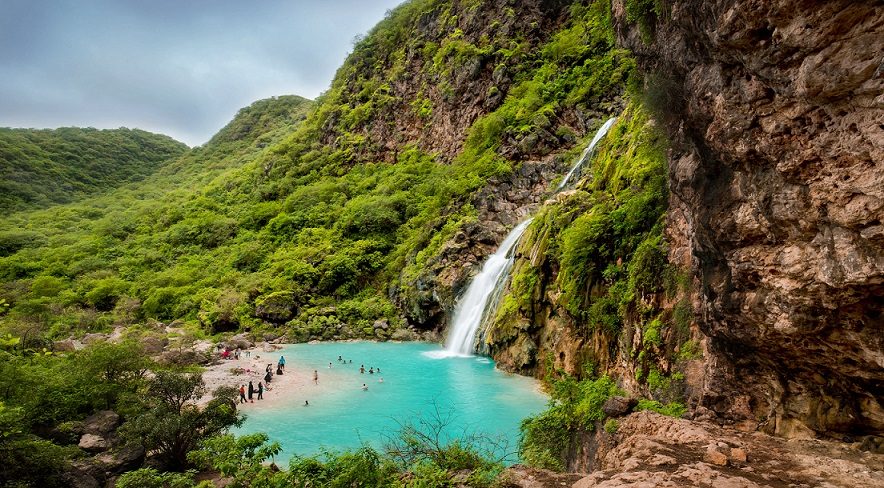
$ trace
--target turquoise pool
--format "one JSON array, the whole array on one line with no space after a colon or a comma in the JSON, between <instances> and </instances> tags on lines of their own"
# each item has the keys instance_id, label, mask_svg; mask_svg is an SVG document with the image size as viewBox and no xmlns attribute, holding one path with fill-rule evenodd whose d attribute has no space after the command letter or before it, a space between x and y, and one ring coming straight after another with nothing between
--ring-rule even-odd
<instances>
[{"instance_id":1,"label":"turquoise pool","mask_svg":"<svg viewBox=\"0 0 884 488\"><path fill-rule=\"evenodd\" d=\"M365 443L381 449L386 438L398 431L399 422L431 417L436 409L452 419L446 434L455 436L466 430L506 439L511 453L516 452L521 419L544 410L548 398L540 392L536 380L500 372L488 358L476 357L433 358L433 353L441 349L439 344L349 342L289 345L271 356L285 355L290 373L310 376L315 368L320 374L320 387L312 385L287 393L286 403L255 409L248 409L246 422L236 433L264 432L283 446L283 452L279 459L286 462L293 454L306 455L318 454L322 449L337 450L355 448ZM381 374L367 374L369 367L381 368ZM353 364L340 364L337 360L339 355ZM358 368L364 364L367 373L361 375ZM368 388L367 392L361 389L363 382ZM507 461L516 462L512 454Z\"/></svg>"}]
</instances>

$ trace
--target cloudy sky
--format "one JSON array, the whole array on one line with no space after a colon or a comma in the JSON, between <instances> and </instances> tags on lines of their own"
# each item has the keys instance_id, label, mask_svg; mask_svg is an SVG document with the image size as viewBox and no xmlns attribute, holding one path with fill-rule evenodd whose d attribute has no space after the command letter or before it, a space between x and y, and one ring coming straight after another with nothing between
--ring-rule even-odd
<instances>
[{"instance_id":1,"label":"cloudy sky","mask_svg":"<svg viewBox=\"0 0 884 488\"><path fill-rule=\"evenodd\" d=\"M401 0L0 0L0 126L27 127L91 126L100 128L133 127L164 133L193 146L204 143L242 107L272 95L293 94L313 98L327 89L337 67L342 63L356 35L365 33Z\"/></svg>"}]
</instances>

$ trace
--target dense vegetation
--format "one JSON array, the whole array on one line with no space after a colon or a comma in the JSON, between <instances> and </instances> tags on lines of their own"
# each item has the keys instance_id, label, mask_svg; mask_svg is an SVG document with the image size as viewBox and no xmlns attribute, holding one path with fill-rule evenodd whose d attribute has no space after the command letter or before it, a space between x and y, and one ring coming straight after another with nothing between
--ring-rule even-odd
<instances>
[{"instance_id":1,"label":"dense vegetation","mask_svg":"<svg viewBox=\"0 0 884 488\"><path fill-rule=\"evenodd\" d=\"M52 130L18 129L0 128L0 210L5 213L76 201L90 195L104 193L125 183L141 180L187 150L187 146L166 136L135 129L100 130L89 128L63 128Z\"/></svg>"},{"instance_id":2,"label":"dense vegetation","mask_svg":"<svg viewBox=\"0 0 884 488\"><path fill-rule=\"evenodd\" d=\"M0 345L0 427L0 486L67 486L62 476L69 461L84 457L84 452L77 448L83 418L99 410L114 410L128 420L119 431L123 438L120 444L134 443L156 452L164 467L178 469L189 466L185 455L201 442L242 421L234 406L232 391L218 390L204 409L187 402L197 400L206 393L199 374L155 364L135 342L125 341L119 344L99 343L76 353L60 354L25 349L18 339L7 336Z\"/></svg>"},{"instance_id":3,"label":"dense vegetation","mask_svg":"<svg viewBox=\"0 0 884 488\"><path fill-rule=\"evenodd\" d=\"M211 260L211 239L222 240L237 229L234 219L223 219L204 205L210 201L203 194L213 181L224 182L226 174L264 155L272 145L291 132L303 119L311 103L301 97L287 96L258 102L245 109L208 144L190 151L144 180L74 204L57 206L44 210L12 214L0 223L0 274L4 283L0 288L0 319L7 329L28 340L101 330L111 324L130 325L142 320L141 308L146 296L138 296L137 280L150 287L154 278L168 284L171 276L177 284L188 280L188 276L176 273L175 263L181 260L189 270ZM182 223L187 202L197 209L188 221ZM196 292L200 287L195 283L189 290ZM238 247L230 252L244 252ZM249 208L239 210L248 214Z\"/></svg>"},{"instance_id":4,"label":"dense vegetation","mask_svg":"<svg viewBox=\"0 0 884 488\"><path fill-rule=\"evenodd\" d=\"M14 215L0 228L0 295L10 309L1 320L8 331L39 330L40 336L55 338L152 320L181 320L208 333L239 329L283 328L291 340L357 336L388 337L402 321L394 300L411 292L414 279L460 226L477 218L469 199L492 178L511 173L521 164L510 145L546 139L548 147L572 145L580 128L575 115L621 89L633 65L627 54L615 49L608 3L556 5L556 30L541 33L507 8L503 20L480 33L461 29L501 14L480 3L420 0L402 5L358 44L327 92L300 126L265 132L268 122L278 118L278 102L259 104L243 112L204 148L197 148L149 180L76 205ZM400 114L392 108L406 106L424 114L446 103L446 110L458 110L459 100L445 93L446 84L454 90L476 61L486 70L512 73L496 108L477 118L466 132L459 153L450 161L421 147L421 140L404 140L385 153L376 132ZM392 328L372 328L376 319L387 319ZM407 75L417 81L400 90ZM434 20L427 29L422 20L429 14ZM426 84L419 99L413 89Z\"/></svg>"}]
</instances>

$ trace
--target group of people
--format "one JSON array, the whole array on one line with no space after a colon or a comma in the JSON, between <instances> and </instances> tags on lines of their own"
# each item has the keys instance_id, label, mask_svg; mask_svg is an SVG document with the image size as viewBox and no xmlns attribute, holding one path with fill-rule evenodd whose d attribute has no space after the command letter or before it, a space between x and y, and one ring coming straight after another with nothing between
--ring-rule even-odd
<instances>
[{"instance_id":1,"label":"group of people","mask_svg":"<svg viewBox=\"0 0 884 488\"><path fill-rule=\"evenodd\" d=\"M233 350L226 346L220 354L222 359L228 359L239 360L241 356L241 352L238 348ZM250 350L246 350L242 353L246 358L250 358Z\"/></svg>"},{"instance_id":2,"label":"group of people","mask_svg":"<svg viewBox=\"0 0 884 488\"><path fill-rule=\"evenodd\" d=\"M264 382L259 381L257 387L255 387L253 381L249 381L248 388L242 383L239 388L240 398L240 403L254 403L256 393L258 400L262 400L264 390L270 390L270 384L274 375L272 368L272 363L268 363L265 369ZM285 357L281 355L277 364L276 375L282 375L285 368ZM238 350L234 353L234 359L239 359L240 356ZM245 351L246 357L250 357L250 351ZM224 357L223 352L221 357Z\"/></svg>"},{"instance_id":3,"label":"group of people","mask_svg":"<svg viewBox=\"0 0 884 488\"><path fill-rule=\"evenodd\" d=\"M255 387L253 381L249 381L248 386L241 384L239 389L240 397L240 403L254 403L256 395L258 400L262 400L264 391L269 390L274 374L281 375L285 373L286 360L284 356L280 356L274 373L272 363L268 363L265 369L264 382L259 381L257 387ZM222 355L226 359L240 359L240 351L236 350L232 352L226 348ZM338 356L338 363L343 364L353 364L353 360L345 360L342 356ZM368 374L381 373L381 369L371 366L368 370ZM313 382L318 385L318 370L313 370ZM360 374L365 374L366 370L364 364L359 367ZM368 391L368 386L364 382L360 388L364 391ZM250 357L250 353L247 349L244 353L246 357ZM304 406L309 406L309 401L305 400ZM378 382L383 383L383 378L381 377ZM328 368L333 367L330 362Z\"/></svg>"},{"instance_id":4,"label":"group of people","mask_svg":"<svg viewBox=\"0 0 884 488\"><path fill-rule=\"evenodd\" d=\"M369 374L374 374L375 372L380 373L381 371L379 367L378 368L370 367L368 371ZM360 374L365 374L366 371L363 364L360 367Z\"/></svg>"},{"instance_id":5,"label":"group of people","mask_svg":"<svg viewBox=\"0 0 884 488\"><path fill-rule=\"evenodd\" d=\"M284 375L285 366L286 362L284 356L280 356L280 358L277 363L276 371L275 375ZM264 378L267 383L271 383L273 375L272 363L268 363L265 369L265 374Z\"/></svg>"},{"instance_id":6,"label":"group of people","mask_svg":"<svg viewBox=\"0 0 884 488\"><path fill-rule=\"evenodd\" d=\"M250 403L254 403L254 398L256 392L257 394L257 399L262 401L263 397L263 392L265 391L265 387L263 383L259 381L256 389L252 381L249 381L248 388L246 391L245 385L241 384L239 389L240 397L240 404L248 402Z\"/></svg>"}]
</instances>

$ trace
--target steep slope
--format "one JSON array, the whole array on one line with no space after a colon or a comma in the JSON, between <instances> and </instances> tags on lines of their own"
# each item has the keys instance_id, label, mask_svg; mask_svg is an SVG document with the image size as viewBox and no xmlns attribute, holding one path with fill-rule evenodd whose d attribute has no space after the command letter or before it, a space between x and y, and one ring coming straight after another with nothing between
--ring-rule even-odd
<instances>
[{"instance_id":1,"label":"steep slope","mask_svg":"<svg viewBox=\"0 0 884 488\"><path fill-rule=\"evenodd\" d=\"M134 129L99 130L95 129L65 128L45 130L0 128L0 212L19 211L75 201L94 194L102 193L126 183L143 179L187 150L187 146L167 136Z\"/></svg>"},{"instance_id":2,"label":"steep slope","mask_svg":"<svg viewBox=\"0 0 884 488\"><path fill-rule=\"evenodd\" d=\"M619 37L636 55L649 83L667 87L658 104L668 115L675 149L670 158L672 196L669 227L674 243L673 256L692 269L699 286L697 299L700 322L712 359L706 363L706 382L700 403L730 418L758 421L768 431L789 436L804 436L819 432L856 435L884 432L884 300L884 243L881 223L884 216L884 113L881 53L884 48L884 6L879 2L664 1L662 11L633 11L631 18L642 18L646 33L628 25L630 1L620 5Z\"/></svg>"}]
</instances>

